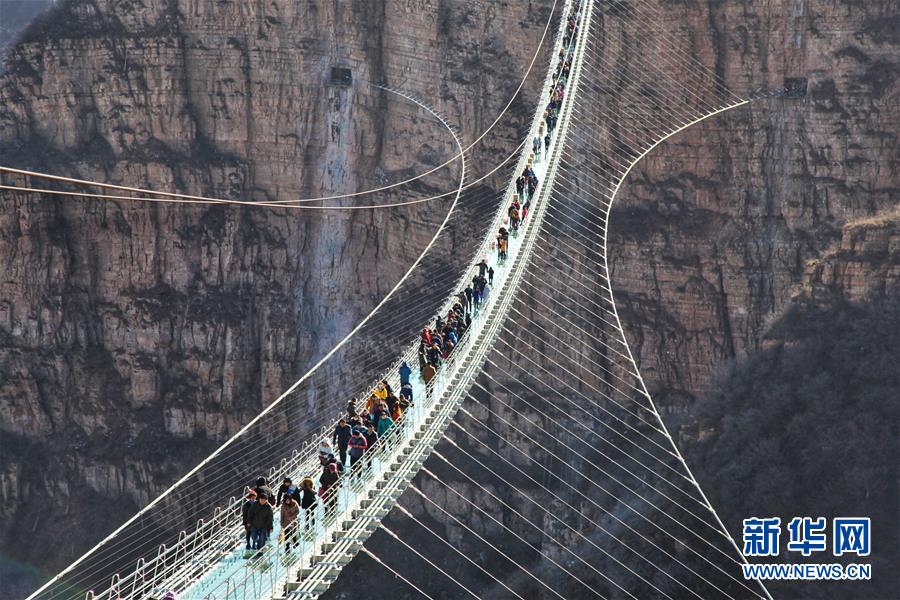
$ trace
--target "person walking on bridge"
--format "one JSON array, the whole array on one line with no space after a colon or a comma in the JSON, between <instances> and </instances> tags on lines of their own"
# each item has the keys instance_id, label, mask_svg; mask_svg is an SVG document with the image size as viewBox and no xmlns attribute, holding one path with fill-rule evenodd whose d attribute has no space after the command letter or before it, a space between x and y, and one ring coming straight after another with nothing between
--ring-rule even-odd
<instances>
[{"instance_id":1,"label":"person walking on bridge","mask_svg":"<svg viewBox=\"0 0 900 600\"><path fill-rule=\"evenodd\" d=\"M393 426L394 422L387 410L382 412L380 417L378 421L376 431L379 437L379 438L383 438L389 429Z\"/></svg>"},{"instance_id":2,"label":"person walking on bridge","mask_svg":"<svg viewBox=\"0 0 900 600\"><path fill-rule=\"evenodd\" d=\"M413 401L413 388L411 384L407 383L401 387L400 394L400 398L402 401L405 396L407 402L411 404Z\"/></svg>"},{"instance_id":3,"label":"person walking on bridge","mask_svg":"<svg viewBox=\"0 0 900 600\"><path fill-rule=\"evenodd\" d=\"M462 291L457 294L457 297L461 306L465 306L467 302L465 292L463 289Z\"/></svg>"},{"instance_id":4,"label":"person walking on bridge","mask_svg":"<svg viewBox=\"0 0 900 600\"><path fill-rule=\"evenodd\" d=\"M327 438L321 441L318 448L318 452L321 464L325 464L328 455L333 453L332 446Z\"/></svg>"},{"instance_id":5,"label":"person walking on bridge","mask_svg":"<svg viewBox=\"0 0 900 600\"><path fill-rule=\"evenodd\" d=\"M403 361L399 368L399 372L401 387L410 383L411 373L412 375L412 369L408 365L406 361Z\"/></svg>"},{"instance_id":6,"label":"person walking on bridge","mask_svg":"<svg viewBox=\"0 0 900 600\"><path fill-rule=\"evenodd\" d=\"M508 209L508 214L510 221L512 231L517 232L519 227L519 202L517 196L513 202Z\"/></svg>"},{"instance_id":7,"label":"person walking on bridge","mask_svg":"<svg viewBox=\"0 0 900 600\"><path fill-rule=\"evenodd\" d=\"M251 508L257 503L257 492L253 489L248 489L246 495L245 501L242 506L242 522L245 529L245 538L246 550L248 551L252 550L251 528L251 524L249 516Z\"/></svg>"},{"instance_id":8,"label":"person walking on bridge","mask_svg":"<svg viewBox=\"0 0 900 600\"><path fill-rule=\"evenodd\" d=\"M283 500L286 495L292 495L296 489L294 486L290 477L285 477L282 483L277 492L277 494L275 506L277 507L281 506Z\"/></svg>"},{"instance_id":9,"label":"person walking on bridge","mask_svg":"<svg viewBox=\"0 0 900 600\"><path fill-rule=\"evenodd\" d=\"M385 385L386 381L381 381L376 388L373 393L378 400L383 400L387 397L388 393L388 387Z\"/></svg>"},{"instance_id":10,"label":"person walking on bridge","mask_svg":"<svg viewBox=\"0 0 900 600\"><path fill-rule=\"evenodd\" d=\"M498 261L505 261L507 257L507 250L508 238L501 233L497 238L498 248Z\"/></svg>"},{"instance_id":11,"label":"person walking on bridge","mask_svg":"<svg viewBox=\"0 0 900 600\"><path fill-rule=\"evenodd\" d=\"M319 494L324 500L326 511L333 507L337 497L337 490L333 489L334 485L339 479L337 463L326 464L319 481L320 485Z\"/></svg>"},{"instance_id":12,"label":"person walking on bridge","mask_svg":"<svg viewBox=\"0 0 900 600\"><path fill-rule=\"evenodd\" d=\"M280 509L280 522L285 545L285 551L289 552L291 548L291 544L296 542L297 518L300 511L300 507L291 495L286 495Z\"/></svg>"},{"instance_id":13,"label":"person walking on bridge","mask_svg":"<svg viewBox=\"0 0 900 600\"><path fill-rule=\"evenodd\" d=\"M359 429L354 429L349 443L350 465L351 469L356 462L362 458L367 448L368 444L365 437L364 437Z\"/></svg>"},{"instance_id":14,"label":"person walking on bridge","mask_svg":"<svg viewBox=\"0 0 900 600\"><path fill-rule=\"evenodd\" d=\"M378 435L374 425L373 424L369 424L364 435L366 439L367 445L366 450L371 451L376 445L378 441Z\"/></svg>"},{"instance_id":15,"label":"person walking on bridge","mask_svg":"<svg viewBox=\"0 0 900 600\"><path fill-rule=\"evenodd\" d=\"M423 380L426 386L426 392L428 392L428 385L433 379L436 374L436 367L434 363L428 362L422 372Z\"/></svg>"},{"instance_id":16,"label":"person walking on bridge","mask_svg":"<svg viewBox=\"0 0 900 600\"><path fill-rule=\"evenodd\" d=\"M477 265L479 270L479 276L484 277L488 268L487 260L483 258Z\"/></svg>"},{"instance_id":17,"label":"person walking on bridge","mask_svg":"<svg viewBox=\"0 0 900 600\"><path fill-rule=\"evenodd\" d=\"M339 422L334 431L332 438L332 443L338 446L341 464L346 464L347 452L349 441L352 434L352 430L343 417Z\"/></svg>"},{"instance_id":18,"label":"person walking on bridge","mask_svg":"<svg viewBox=\"0 0 900 600\"><path fill-rule=\"evenodd\" d=\"M302 496L300 502L300 507L304 512L304 520L305 528L308 529L313 525L314 509L316 502L316 494L313 479L309 477L305 477L301 482L301 492Z\"/></svg>"},{"instance_id":19,"label":"person walking on bridge","mask_svg":"<svg viewBox=\"0 0 900 600\"><path fill-rule=\"evenodd\" d=\"M426 345L424 340L420 340L420 343L418 353L418 360L420 373L424 368L427 362L426 353L427 355Z\"/></svg>"},{"instance_id":20,"label":"person walking on bridge","mask_svg":"<svg viewBox=\"0 0 900 600\"><path fill-rule=\"evenodd\" d=\"M261 493L258 497L258 502L250 509L249 514L251 530L251 535L254 550L261 551L265 545L273 529L274 521L274 513L272 507L269 503L268 495Z\"/></svg>"},{"instance_id":21,"label":"person walking on bridge","mask_svg":"<svg viewBox=\"0 0 900 600\"><path fill-rule=\"evenodd\" d=\"M482 302L482 287L480 284L481 276L476 276L473 280L473 300L474 306L477 310L479 308Z\"/></svg>"},{"instance_id":22,"label":"person walking on bridge","mask_svg":"<svg viewBox=\"0 0 900 600\"><path fill-rule=\"evenodd\" d=\"M354 397L348 401L347 410L347 414L348 418L352 419L358 416L358 409L359 405L358 402L358 398Z\"/></svg>"},{"instance_id":23,"label":"person walking on bridge","mask_svg":"<svg viewBox=\"0 0 900 600\"><path fill-rule=\"evenodd\" d=\"M436 366L439 364L442 350L438 342L434 342L430 348L427 355L428 362Z\"/></svg>"}]
</instances>

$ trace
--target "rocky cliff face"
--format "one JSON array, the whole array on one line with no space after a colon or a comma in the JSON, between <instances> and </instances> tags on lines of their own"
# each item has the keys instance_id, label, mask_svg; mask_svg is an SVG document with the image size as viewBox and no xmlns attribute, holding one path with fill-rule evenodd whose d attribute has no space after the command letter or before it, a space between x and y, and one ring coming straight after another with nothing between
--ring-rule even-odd
<instances>
[{"instance_id":1,"label":"rocky cliff face","mask_svg":"<svg viewBox=\"0 0 900 600\"><path fill-rule=\"evenodd\" d=\"M828 250L823 256L811 260L805 265L802 286L803 293L813 299L826 301L831 298L836 297L854 302L871 301L887 301L897 298L900 291L900 217L895 213L877 217L853 221L844 225L839 246Z\"/></svg>"},{"instance_id":2,"label":"rocky cliff face","mask_svg":"<svg viewBox=\"0 0 900 600\"><path fill-rule=\"evenodd\" d=\"M0 527L6 552L53 572L159 491L286 388L386 293L428 240L447 209L445 203L424 203L407 209L334 213L225 207L134 204L3 193L0 221L0 416L3 456L0 466ZM524 113L533 107L547 57L543 52L521 95L514 94L535 53L553 2L482 6L425 0L343 3L168 1L143 3L76 1L62 2L33 22L10 51L0 85L0 163L126 185L238 199L287 199L360 191L411 177L451 159L457 150L446 130L417 106L372 87L369 82L384 82L419 96L460 128L463 141L470 143L515 101L487 138L470 153L470 177L477 177L513 149ZM358 200L370 204L419 198L456 187L460 168L455 163L414 184ZM48 511L70 525L64 540L46 524ZM353 84L332 83L331 67L350 69ZM111 514L98 528L98 502ZM19 537L22 522L33 532L25 545Z\"/></svg>"},{"instance_id":3,"label":"rocky cliff face","mask_svg":"<svg viewBox=\"0 0 900 600\"><path fill-rule=\"evenodd\" d=\"M123 518L277 394L388 289L443 213L430 205L404 213L337 215L59 201L4 193L0 230L3 275L0 299L0 409L4 451L0 472L5 549L52 571L101 534L86 527L60 541L44 524L45 503L77 530L101 502ZM175 0L157 3L65 2L30 29L12 52L0 88L0 161L120 183L240 198L289 198L363 189L428 169L452 156L453 148L440 128L361 82L386 80L428 99L472 140L503 109L532 54L550 2L470 4L445 2L255 3ZM614 211L610 247L621 318L655 399L674 410L704 391L718 364L759 351L767 328L803 287L809 293L888 294L896 292L896 232L883 216L897 205L898 19L892 2L769 1L764 3L728 2L657 3L670 29L683 34L684 48L719 73L737 93L781 87L786 77L809 78L806 97L764 100L689 130L656 149L629 178ZM489 165L514 147L515 118L476 151ZM351 67L355 83L348 89L328 86L331 66ZM24 552L15 529L23 523L35 533ZM534 87L514 112L520 123L535 99ZM447 188L456 172L450 168L427 183Z\"/></svg>"},{"instance_id":4,"label":"rocky cliff face","mask_svg":"<svg viewBox=\"0 0 900 600\"><path fill-rule=\"evenodd\" d=\"M897 456L895 369L898 280L897 228L900 95L896 4L883 2L839 3L791 2L693 4L670 13L673 22L690 22L689 31L713 33L707 59L738 92L780 87L784 79L806 78L807 94L761 100L678 134L647 157L630 177L614 210L610 247L619 310L644 377L700 482L734 535L747 515L868 514L887 531L878 554L896 563ZM769 586L775 598L884 598L896 593L896 580L887 566L865 584L840 586L782 583Z\"/></svg>"},{"instance_id":5,"label":"rocky cliff face","mask_svg":"<svg viewBox=\"0 0 900 600\"><path fill-rule=\"evenodd\" d=\"M658 148L637 167L623 188L613 216L611 251L619 305L643 373L661 403L676 410L705 390L712 372L725 360L745 357L759 350L768 325L784 311L803 285L830 286L856 300L870 291L888 292L897 277L888 229L865 221L895 210L899 200L897 142L900 102L897 24L900 18L893 2L833 3L798 0L757 3L689 3L668 11L673 26L683 27L705 64L714 65L732 89L743 95L761 88L780 89L786 77L808 79L806 96L760 100L677 135ZM858 256L839 268L834 261L850 253Z\"/></svg>"}]
</instances>

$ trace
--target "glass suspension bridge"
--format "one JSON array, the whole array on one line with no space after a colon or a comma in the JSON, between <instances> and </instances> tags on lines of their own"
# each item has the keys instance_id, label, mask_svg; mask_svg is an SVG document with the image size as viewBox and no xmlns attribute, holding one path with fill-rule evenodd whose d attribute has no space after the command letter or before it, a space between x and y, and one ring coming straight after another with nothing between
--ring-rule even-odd
<instances>
[{"instance_id":1,"label":"glass suspension bridge","mask_svg":"<svg viewBox=\"0 0 900 600\"><path fill-rule=\"evenodd\" d=\"M613 297L607 248L611 206L631 169L659 144L696 123L747 104L678 44L656 8L645 1L568 0L555 3L541 44L550 61L543 78L543 93L517 152L502 165L508 184L497 194L465 179L467 154L454 129L422 100L385 87L422 107L446 127L457 146L458 188L443 196L449 212L431 242L386 298L306 375L204 461L107 538L32 595L32 599L161 599L174 590L181 600L309 599L325 594L348 565L365 557L393 576L404 594L438 597L427 583L438 581L456 597L769 598L766 588L741 578L742 556L679 452L644 384L626 339ZM262 551L245 559L242 498L231 497L262 473L276 486L286 476L296 481L319 473L318 442L332 432L349 396L367 397L382 378L399 389L398 364L418 364L418 331L449 311L485 257L495 272L489 293L454 350L427 385L417 373L413 376L413 403L379 441L304 515L291 552L272 537ZM495 235L505 225L516 179L530 163L539 181L518 231L511 234L506 260L497 260ZM459 207L468 207L483 224L469 251L453 250L467 265L449 276L446 235L462 222ZM531 140L545 141L549 90L563 87L554 129L536 156ZM379 529L387 536L377 547L405 553L403 562L386 558L371 542ZM421 544L439 545L448 561L431 559ZM455 529L454 537L433 525L437 518ZM384 522L408 523L407 534ZM475 498L458 490L477 490Z\"/></svg>"}]
</instances>

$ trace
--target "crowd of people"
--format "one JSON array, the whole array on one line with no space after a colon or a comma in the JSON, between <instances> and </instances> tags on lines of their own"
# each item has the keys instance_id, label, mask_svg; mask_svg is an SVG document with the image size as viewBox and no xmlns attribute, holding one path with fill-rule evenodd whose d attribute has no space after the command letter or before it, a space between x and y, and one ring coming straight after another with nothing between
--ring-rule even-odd
<instances>
[{"instance_id":1,"label":"crowd of people","mask_svg":"<svg viewBox=\"0 0 900 600\"><path fill-rule=\"evenodd\" d=\"M245 532L246 556L253 556L263 549L275 529L275 509L279 510L281 532L280 541L288 552L295 546L300 532L314 525L314 508L320 500L327 509L336 499L335 487L343 473L373 450L415 401L412 383L413 370L404 360L399 367L400 388L396 392L386 378L379 383L363 404L355 397L348 402L346 417L340 419L331 435L319 443L318 458L322 470L317 483L310 477L304 477L297 486L289 476L284 478L277 492L273 493L266 478L261 476L252 487L247 487L241 513ZM573 61L572 44L578 33L577 16L581 2L576 2L567 20L563 48L559 54L547 104L525 168L515 182L516 192L507 211L509 229L500 226L495 242L499 264L506 260L510 234L515 235L527 215L539 182L533 167L549 150ZM482 259L470 284L456 295L454 302L446 315L437 317L433 326L422 329L418 350L419 375L427 390L444 361L448 360L489 295L494 282L494 268Z\"/></svg>"}]
</instances>

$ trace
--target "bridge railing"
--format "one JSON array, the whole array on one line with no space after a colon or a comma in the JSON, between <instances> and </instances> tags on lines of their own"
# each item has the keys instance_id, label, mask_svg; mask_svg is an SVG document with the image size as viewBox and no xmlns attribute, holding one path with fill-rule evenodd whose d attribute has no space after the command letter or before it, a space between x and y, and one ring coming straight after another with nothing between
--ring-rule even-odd
<instances>
[{"instance_id":1,"label":"bridge railing","mask_svg":"<svg viewBox=\"0 0 900 600\"><path fill-rule=\"evenodd\" d=\"M241 544L244 530L240 516L244 499L232 497L224 507L215 511L211 520L199 520L194 530L188 533L183 530L174 546L161 545L154 559L139 560L134 571L123 577L114 575L109 589L98 595L88 591L87 599L110 600L133 598L161 598L167 590L189 590L230 551ZM404 414L379 443L378 452L368 452L339 481L325 499L320 499L303 521L327 527L309 541L306 535L298 535L298 556L304 557L312 550L309 543L321 543L340 523L338 516L363 499L352 487L363 469L373 470L402 443L414 416L422 417L423 403L420 398L410 406L411 414ZM547 92L554 80L553 75L562 43L572 0L566 0L544 83L540 91L538 107L513 174L502 195L502 201L485 238L474 255L468 269L461 275L456 289L463 289L478 270L478 262L492 251L493 235L507 220L506 210L515 192L515 180L527 165L532 147L530 142L539 133ZM269 472L269 481L279 481L285 476L296 478L315 473L320 469L316 447L321 439L329 434L338 421L336 417L333 423L321 427L314 433L314 437ZM243 568L241 575L227 577L225 585L219 585L202 597L215 598L242 598L251 589L261 593L262 578L253 575L252 569ZM278 544L268 544L261 558L272 561L265 578L272 587L288 575L290 569L299 568L301 564L292 563L285 565L271 558L277 554ZM397 370L403 361L414 364L417 359L418 340L406 348L384 376L378 376L368 388L370 394L382 379L397 381ZM434 389L443 383L460 353L455 350L436 375L427 396L432 401L441 394ZM458 299L452 294L432 318L445 315ZM459 341L464 347L473 337L471 327ZM487 311L480 311L473 320L481 318Z\"/></svg>"},{"instance_id":2,"label":"bridge railing","mask_svg":"<svg viewBox=\"0 0 900 600\"><path fill-rule=\"evenodd\" d=\"M202 598L236 600L245 598L261 598L283 586L295 570L306 566L321 544L331 540L333 533L342 529L342 515L350 518L368 496L369 487L365 483L380 480L390 468L393 459L414 434L435 402L435 397L446 383L446 370L443 366L440 373L426 387L425 397L416 399L380 439L374 448L368 450L319 498L314 506L298 517L298 531L293 537L298 543L289 555L282 545L270 542L254 557L213 588L203 591Z\"/></svg>"},{"instance_id":3,"label":"bridge railing","mask_svg":"<svg viewBox=\"0 0 900 600\"><path fill-rule=\"evenodd\" d=\"M212 600L242 600L246 598L261 598L280 590L295 571L306 566L321 543L331 541L334 533L343 530L342 516L353 518L353 511L359 510L371 489L364 482L376 482L384 476L404 446L410 441L439 403L440 399L459 370L466 364L467 350L475 341L486 320L494 296L490 296L474 312L472 322L449 357L443 361L433 380L426 385L424 397L417 398L381 439L373 450L368 450L317 502L315 506L299 518L304 526L296 538L300 541L292 553L281 560L282 547L277 544L267 544L253 560L246 563L212 588L204 589L200 597ZM500 268L494 279L499 289L506 274L506 269ZM510 254L515 254L511 245Z\"/></svg>"},{"instance_id":4,"label":"bridge railing","mask_svg":"<svg viewBox=\"0 0 900 600\"><path fill-rule=\"evenodd\" d=\"M284 560L280 560L281 546L270 542L252 560L237 568L235 573L217 582L215 586L203 589L202 598L234 600L261 597L282 585L291 576L291 571L304 567L318 545L331 539L331 535L342 528L341 515L352 515L366 498L370 488L362 484L365 480L376 481L390 468L392 460L415 433L435 406L465 357L465 351L477 336L493 298L489 297L473 314L472 323L462 336L453 352L444 360L432 381L426 384L424 396L416 399L372 449L366 451L312 507L298 518L303 527L295 536L294 551ZM417 344L412 344L400 359L410 361L417 350ZM230 549L238 545L239 527L232 527ZM186 589L175 584L176 580L170 580L159 589ZM316 468L320 468L317 453L311 460ZM497 278L498 288L504 273L500 271ZM188 594L193 598L199 594Z\"/></svg>"},{"instance_id":5,"label":"bridge railing","mask_svg":"<svg viewBox=\"0 0 900 600\"><path fill-rule=\"evenodd\" d=\"M466 348L477 338L493 298L487 298L448 359L444 361L434 380L426 387L427 391L424 399L418 399L379 442L375 452L367 451L359 461L333 485L306 518L305 523L314 522L312 540L313 545L332 540L332 534L343 529L341 515L352 515L366 498L370 488L361 484L363 477L375 482L390 466L393 458L415 433L426 417L437 406L437 402L466 359ZM300 547L297 562L286 561L283 569L278 557L280 550L277 545L269 545L264 550L260 562L266 565L265 570L251 564L234 574L203 598L221 600L236 600L248 597L264 597L266 593L278 590L290 576L292 569L301 569L316 548ZM568 1L563 13L562 25L550 61L550 66L541 97L553 79L552 72L564 34L569 8ZM479 259L491 249L491 238L487 237L482 243L469 268L461 277L460 281L464 286L477 271ZM515 190L515 177L509 183L503 197L504 201L496 215L490 231L495 231L506 221L505 209ZM542 98L527 141L539 131L544 102ZM515 175L524 170L531 148L526 142L526 149L520 156ZM414 342L400 360L411 361L418 345ZM500 271L496 280L496 289L500 289L505 273ZM445 313L457 299L451 297L439 315Z\"/></svg>"}]
</instances>

